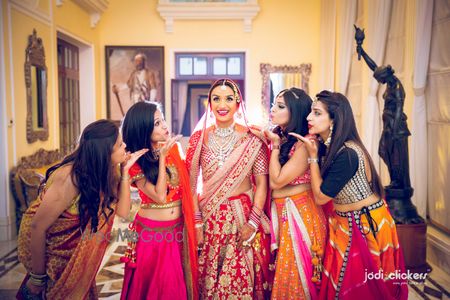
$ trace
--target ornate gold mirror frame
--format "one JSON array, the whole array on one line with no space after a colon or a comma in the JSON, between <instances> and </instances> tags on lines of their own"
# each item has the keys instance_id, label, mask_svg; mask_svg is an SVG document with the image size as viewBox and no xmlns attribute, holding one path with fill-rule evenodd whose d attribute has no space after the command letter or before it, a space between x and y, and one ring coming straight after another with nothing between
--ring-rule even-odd
<instances>
[{"instance_id":1,"label":"ornate gold mirror frame","mask_svg":"<svg viewBox=\"0 0 450 300\"><path fill-rule=\"evenodd\" d=\"M25 78L27 98L27 116L26 120L27 136L28 143L32 143L39 139L44 141L47 140L49 135L48 130L47 105L47 87L48 83L47 76L47 68L45 64L45 54L42 39L38 37L35 29L33 29L33 34L28 36L28 44L26 50L26 58L24 66L25 72Z\"/></svg>"},{"instance_id":2,"label":"ornate gold mirror frame","mask_svg":"<svg viewBox=\"0 0 450 300\"><path fill-rule=\"evenodd\" d=\"M264 114L266 114L270 111L271 97L271 88L270 75L275 73L292 74L301 74L301 86L298 87L302 88L306 93L309 93L309 80L311 72L311 64L303 64L296 66L282 65L284 66L274 66L270 64L264 63L260 63L260 72L262 76L262 93L261 102L264 109L263 110ZM290 88L289 86L284 88ZM264 118L268 117L266 115Z\"/></svg>"}]
</instances>

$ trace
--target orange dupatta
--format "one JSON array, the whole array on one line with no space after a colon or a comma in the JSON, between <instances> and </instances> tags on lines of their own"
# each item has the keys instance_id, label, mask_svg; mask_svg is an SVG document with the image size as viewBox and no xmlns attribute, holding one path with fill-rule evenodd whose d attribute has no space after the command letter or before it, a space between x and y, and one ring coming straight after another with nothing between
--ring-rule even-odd
<instances>
[{"instance_id":1,"label":"orange dupatta","mask_svg":"<svg viewBox=\"0 0 450 300\"><path fill-rule=\"evenodd\" d=\"M190 188L190 180L186 165L184 161L181 157L177 145L171 148L169 153L177 169L182 193L182 208L185 226L184 233L183 262L187 290L189 299L198 299L198 262L197 245L194 220L194 213L193 200Z\"/></svg>"}]
</instances>

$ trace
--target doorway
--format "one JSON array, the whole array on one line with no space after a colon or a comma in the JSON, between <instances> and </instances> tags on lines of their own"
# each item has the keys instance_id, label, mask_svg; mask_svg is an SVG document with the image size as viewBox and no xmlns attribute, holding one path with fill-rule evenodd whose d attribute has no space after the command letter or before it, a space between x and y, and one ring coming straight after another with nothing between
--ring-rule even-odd
<instances>
[{"instance_id":1,"label":"doorway","mask_svg":"<svg viewBox=\"0 0 450 300\"><path fill-rule=\"evenodd\" d=\"M175 78L171 83L171 89L172 101L171 105L172 127L172 131L183 135L187 140L193 132L196 125L206 110L208 93L210 87L214 81L223 78L231 79L236 82L245 100L245 52L175 52Z\"/></svg>"},{"instance_id":2,"label":"doorway","mask_svg":"<svg viewBox=\"0 0 450 300\"><path fill-rule=\"evenodd\" d=\"M79 66L79 52L78 47L63 40L58 38L57 42L58 64L58 84L59 106L60 152L64 154L67 154L75 149L78 137L80 133L80 89Z\"/></svg>"}]
</instances>

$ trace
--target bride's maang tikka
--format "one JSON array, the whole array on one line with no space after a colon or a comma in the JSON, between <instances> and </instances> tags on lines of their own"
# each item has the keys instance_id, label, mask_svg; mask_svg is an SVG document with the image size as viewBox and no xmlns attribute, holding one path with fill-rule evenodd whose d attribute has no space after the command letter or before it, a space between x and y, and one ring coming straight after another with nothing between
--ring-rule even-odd
<instances>
[{"instance_id":1,"label":"bride's maang tikka","mask_svg":"<svg viewBox=\"0 0 450 300\"><path fill-rule=\"evenodd\" d=\"M240 103L241 100L238 92L237 87L232 81L228 80L228 84L232 86L233 92L237 103ZM227 79L224 79L222 84L221 86L221 90L226 90L226 87Z\"/></svg>"},{"instance_id":2,"label":"bride's maang tikka","mask_svg":"<svg viewBox=\"0 0 450 300\"><path fill-rule=\"evenodd\" d=\"M222 84L221 89L222 90L226 90L226 79L225 79Z\"/></svg>"}]
</instances>

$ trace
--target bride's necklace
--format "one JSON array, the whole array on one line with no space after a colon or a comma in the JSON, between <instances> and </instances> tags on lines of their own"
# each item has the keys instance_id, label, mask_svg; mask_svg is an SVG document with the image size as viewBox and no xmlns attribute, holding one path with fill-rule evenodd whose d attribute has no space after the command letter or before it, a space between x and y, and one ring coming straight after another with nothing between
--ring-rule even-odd
<instances>
[{"instance_id":1,"label":"bride's necklace","mask_svg":"<svg viewBox=\"0 0 450 300\"><path fill-rule=\"evenodd\" d=\"M237 140L238 136L234 130L234 124L229 127L225 128L217 128L210 134L209 139L209 147L216 157L218 161L218 167L221 168L231 153Z\"/></svg>"},{"instance_id":2,"label":"bride's necklace","mask_svg":"<svg viewBox=\"0 0 450 300\"><path fill-rule=\"evenodd\" d=\"M229 127L224 128L218 127L214 130L214 134L219 137L224 138L230 136L234 131L234 124L233 124Z\"/></svg>"}]
</instances>

